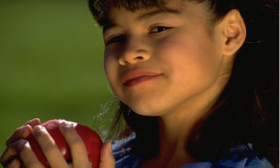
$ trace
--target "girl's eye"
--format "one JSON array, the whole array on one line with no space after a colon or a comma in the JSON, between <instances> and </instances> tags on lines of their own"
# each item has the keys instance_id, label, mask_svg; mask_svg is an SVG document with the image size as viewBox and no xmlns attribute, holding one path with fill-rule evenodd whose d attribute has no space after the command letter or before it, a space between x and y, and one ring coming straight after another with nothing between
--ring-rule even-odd
<instances>
[{"instance_id":1,"label":"girl's eye","mask_svg":"<svg viewBox=\"0 0 280 168\"><path fill-rule=\"evenodd\" d=\"M170 27L158 26L153 28L150 30L150 33L159 33L163 31L165 31L169 29L170 29Z\"/></svg>"},{"instance_id":2,"label":"girl's eye","mask_svg":"<svg viewBox=\"0 0 280 168\"><path fill-rule=\"evenodd\" d=\"M116 36L110 39L106 44L115 43L121 42L125 41L126 37L123 35L119 36Z\"/></svg>"}]
</instances>

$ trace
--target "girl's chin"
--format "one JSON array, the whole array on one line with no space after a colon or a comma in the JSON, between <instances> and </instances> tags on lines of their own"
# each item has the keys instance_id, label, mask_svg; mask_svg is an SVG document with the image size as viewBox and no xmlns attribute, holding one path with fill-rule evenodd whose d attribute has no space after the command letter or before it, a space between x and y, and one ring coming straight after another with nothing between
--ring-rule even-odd
<instances>
[{"instance_id":1,"label":"girl's chin","mask_svg":"<svg viewBox=\"0 0 280 168\"><path fill-rule=\"evenodd\" d=\"M161 116L162 114L159 110L151 109L145 109L147 108L143 109L144 108L140 109L142 108L138 108L135 110L132 109L136 114L149 117L154 117Z\"/></svg>"}]
</instances>

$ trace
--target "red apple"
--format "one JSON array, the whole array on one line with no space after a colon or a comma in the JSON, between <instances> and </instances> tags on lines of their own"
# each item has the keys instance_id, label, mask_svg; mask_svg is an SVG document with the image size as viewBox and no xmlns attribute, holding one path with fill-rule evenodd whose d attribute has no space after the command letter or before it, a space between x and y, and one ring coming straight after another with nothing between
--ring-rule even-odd
<instances>
[{"instance_id":1,"label":"red apple","mask_svg":"<svg viewBox=\"0 0 280 168\"><path fill-rule=\"evenodd\" d=\"M87 151L88 156L93 168L98 168L99 165L100 149L102 142L100 138L97 133L88 127L87 126L76 123L75 122L67 121L73 123L75 128L77 132L83 140L85 144ZM55 120L50 120L42 124L41 125L46 128L46 129L52 137L53 138L65 159L68 163L71 163L72 161L70 149L59 128L59 124L65 120L61 119L57 119ZM50 166L41 149L33 134L30 135L30 136L26 138L29 142L33 151L34 151L39 160L45 167L50 168Z\"/></svg>"}]
</instances>

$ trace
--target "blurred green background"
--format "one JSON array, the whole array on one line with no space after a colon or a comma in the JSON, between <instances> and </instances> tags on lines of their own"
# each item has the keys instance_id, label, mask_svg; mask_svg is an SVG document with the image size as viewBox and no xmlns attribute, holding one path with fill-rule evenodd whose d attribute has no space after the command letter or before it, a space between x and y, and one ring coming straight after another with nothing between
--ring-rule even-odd
<instances>
[{"instance_id":1,"label":"blurred green background","mask_svg":"<svg viewBox=\"0 0 280 168\"><path fill-rule=\"evenodd\" d=\"M95 122L94 118L102 111L103 105L113 98L103 68L103 48L104 48L101 29L94 20L87 5L87 0L0 0L0 111L1 115L0 124L0 153L4 152L6 138L17 128L29 120L36 117L40 118L42 122L56 118L63 118L69 120L75 121L93 128Z\"/></svg>"}]
</instances>

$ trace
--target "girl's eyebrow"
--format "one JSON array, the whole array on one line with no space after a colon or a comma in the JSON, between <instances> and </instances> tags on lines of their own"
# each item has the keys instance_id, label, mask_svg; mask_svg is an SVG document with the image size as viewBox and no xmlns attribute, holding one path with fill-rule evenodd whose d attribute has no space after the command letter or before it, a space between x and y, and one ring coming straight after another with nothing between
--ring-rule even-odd
<instances>
[{"instance_id":1,"label":"girl's eyebrow","mask_svg":"<svg viewBox=\"0 0 280 168\"><path fill-rule=\"evenodd\" d=\"M177 16L182 13L178 10L171 9L165 8L163 9L158 9L154 11L150 11L143 14L142 14L135 19L135 21L140 21L150 19L157 17L161 17L162 16L166 17L166 15L177 15ZM116 24L110 22L106 22L108 23L104 25L103 30L103 35L105 31L111 28L116 26Z\"/></svg>"},{"instance_id":2,"label":"girl's eyebrow","mask_svg":"<svg viewBox=\"0 0 280 168\"><path fill-rule=\"evenodd\" d=\"M105 31L117 25L112 23L106 22L108 23L104 25L103 28L103 33L104 35Z\"/></svg>"},{"instance_id":3,"label":"girl's eyebrow","mask_svg":"<svg viewBox=\"0 0 280 168\"><path fill-rule=\"evenodd\" d=\"M157 17L163 15L171 14L172 15L178 15L182 13L178 10L176 10L165 8L164 9L160 9L153 11L142 14L136 18L136 21L139 21L152 18Z\"/></svg>"}]
</instances>

